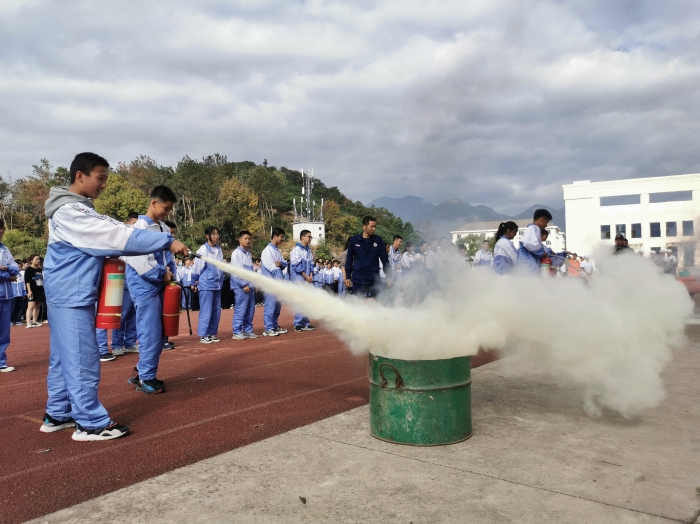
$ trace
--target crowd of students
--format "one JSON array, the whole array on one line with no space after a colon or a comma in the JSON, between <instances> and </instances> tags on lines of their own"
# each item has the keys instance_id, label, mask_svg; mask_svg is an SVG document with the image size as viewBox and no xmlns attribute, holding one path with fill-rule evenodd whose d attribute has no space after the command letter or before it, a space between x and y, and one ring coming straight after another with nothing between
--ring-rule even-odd
<instances>
[{"instance_id":1,"label":"crowd of students","mask_svg":"<svg viewBox=\"0 0 700 524\"><path fill-rule=\"evenodd\" d=\"M281 304L271 293L263 294L244 278L233 276L226 280L223 272L207 260L224 261L219 228L212 226L205 230L206 241L197 251L197 258L192 262L187 246L175 239L176 225L166 221L178 198L165 185L153 188L145 215L130 214L125 223L97 213L92 202L106 187L109 165L105 159L93 153L80 153L70 166L70 188L52 188L45 208L49 223L49 237L46 261L34 256L20 268L7 248L0 242L0 372L13 371L6 359L15 302L26 291L28 303L44 300L49 313L50 349L46 411L40 431L48 433L75 426L74 441L110 440L128 434L129 428L113 421L97 397L101 362L129 352L138 353L138 362L128 380L139 391L151 395L165 392L165 382L157 377L161 352L175 347L162 333L163 288L175 282L182 286L182 308L199 308L197 332L200 344L220 343L218 336L225 284L234 310L232 325L235 341L259 338L252 328L256 305L263 305L264 337L274 337L288 333L279 323ZM368 300L387 300L411 305L417 303L449 281L444 276L454 269L461 271L467 267L465 246L456 247L446 238L414 245L396 234L389 246L376 234L377 220L369 215L362 220L362 232L349 238L337 260L313 259L311 231L303 230L287 261L279 248L286 238L284 230L275 228L259 259L251 254L252 234L244 229L238 233L238 246L231 252L230 263L245 270L259 272L266 277L311 286L342 296L349 294ZM501 224L494 254L485 246L474 258L474 266L491 266L501 275L517 267L540 272L540 258L554 255L543 244L544 229L552 216L545 210L537 210L518 250L511 243L518 228L512 221ZM120 329L113 330L110 354L107 331L95 328L95 315L101 271L105 257L120 257L127 263ZM294 315L294 332L314 331L309 318L299 312ZM27 327L39 325L36 303L26 311ZM0 223L0 241L4 232L4 224Z\"/></svg>"}]
</instances>

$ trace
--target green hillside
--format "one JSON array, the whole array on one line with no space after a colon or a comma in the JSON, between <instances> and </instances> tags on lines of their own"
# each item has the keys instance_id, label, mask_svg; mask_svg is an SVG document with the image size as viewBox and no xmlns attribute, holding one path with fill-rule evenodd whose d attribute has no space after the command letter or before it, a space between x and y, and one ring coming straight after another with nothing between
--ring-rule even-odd
<instances>
[{"instance_id":1,"label":"green hillside","mask_svg":"<svg viewBox=\"0 0 700 524\"><path fill-rule=\"evenodd\" d=\"M179 200L170 219L178 225L178 237L191 248L197 248L204 240L204 230L209 224L221 227L222 244L229 249L237 245L237 232L241 229L249 229L255 236L254 252L259 253L268 241L270 228L282 226L291 238L294 198L299 202L303 178L299 171L246 162L229 162L225 156L215 154L196 161L186 156L175 166L163 166L145 155L113 168L106 189L94 203L98 211L122 220L132 211L144 213L148 204L148 194L155 185L167 185L175 191ZM43 205L51 186L66 184L68 171L63 167L54 168L46 159L34 168L33 175L13 183L2 181L0 187L3 206L2 213L8 224L8 228L18 230L7 239L25 243L9 246L18 257L30 256L23 251L45 250L46 228ZM314 197L318 206L324 198L324 217L327 233L327 246L321 246L320 250L337 252L349 236L361 231L361 218L368 213L378 218L378 233L388 242L396 234L415 241L418 234L410 223L406 223L385 209L369 207L348 198L336 187L328 187L317 179L314 189ZM43 239L38 247L36 239Z\"/></svg>"}]
</instances>

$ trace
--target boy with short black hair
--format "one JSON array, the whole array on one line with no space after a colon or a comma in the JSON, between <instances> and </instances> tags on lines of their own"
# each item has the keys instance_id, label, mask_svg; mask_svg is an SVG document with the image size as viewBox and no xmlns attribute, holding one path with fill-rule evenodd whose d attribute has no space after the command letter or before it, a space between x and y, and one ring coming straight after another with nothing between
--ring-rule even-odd
<instances>
[{"instance_id":1,"label":"boy with short black hair","mask_svg":"<svg viewBox=\"0 0 700 524\"><path fill-rule=\"evenodd\" d=\"M234 310L234 314L232 322L233 334L233 339L240 340L259 338L253 332L253 320L255 312L255 293L250 283L246 280L240 277L232 276L230 285L235 297ZM239 246L231 253L231 265L250 271L254 271L252 256L249 249L252 240L252 236L250 232L246 230L242 230L238 235Z\"/></svg>"},{"instance_id":2,"label":"boy with short black hair","mask_svg":"<svg viewBox=\"0 0 700 524\"><path fill-rule=\"evenodd\" d=\"M523 235L518 252L518 261L517 266L519 270L524 270L533 274L540 274L540 261L546 252L545 247L541 239L541 231L546 228L548 224L552 219L551 213L545 209L538 209L534 212L533 223L528 225Z\"/></svg>"},{"instance_id":3,"label":"boy with short black hair","mask_svg":"<svg viewBox=\"0 0 700 524\"><path fill-rule=\"evenodd\" d=\"M224 280L224 273L212 264L207 263L206 259L209 258L223 262L223 253L219 244L220 236L220 229L215 226L208 226L205 230L206 242L196 251L200 257L195 260L191 276L193 309L200 308L197 333L200 338L200 343L205 344L217 343L221 341L217 336L221 312L221 301L222 287Z\"/></svg>"},{"instance_id":4,"label":"boy with short black hair","mask_svg":"<svg viewBox=\"0 0 700 524\"><path fill-rule=\"evenodd\" d=\"M313 255L309 247L312 239L311 231L305 229L300 232L300 240L290 253L290 281L313 284L313 277L315 269ZM296 313L294 319L294 331L297 332L315 330L315 327L311 325L309 318L300 313Z\"/></svg>"},{"instance_id":5,"label":"boy with short black hair","mask_svg":"<svg viewBox=\"0 0 700 524\"><path fill-rule=\"evenodd\" d=\"M279 247L285 239L285 232L280 228L276 228L272 231L270 244L264 249L261 255L261 273L265 276L278 280L284 280L283 270L287 268L287 264L283 257ZM264 304L264 336L276 336L287 333L287 330L279 326L279 318L281 310L281 303L270 293L265 293Z\"/></svg>"},{"instance_id":6,"label":"boy with short black hair","mask_svg":"<svg viewBox=\"0 0 700 524\"><path fill-rule=\"evenodd\" d=\"M13 306L13 299L16 294L12 284L16 282L19 274L19 269L10 251L5 245L0 242L0 366L0 373L14 371L15 368L7 365L6 350L10 342L10 330ZM5 225L4 220L0 219L0 241L2 240L5 232Z\"/></svg>"},{"instance_id":7,"label":"boy with short black hair","mask_svg":"<svg viewBox=\"0 0 700 524\"><path fill-rule=\"evenodd\" d=\"M345 283L350 294L361 296L367 299L374 299L378 293L378 288L376 284L379 279L379 261L385 267L389 268L389 258L382 238L375 234L378 220L371 216L364 216L362 224L363 232L350 238L348 242L348 249L345 267L346 278Z\"/></svg>"},{"instance_id":8,"label":"boy with short black hair","mask_svg":"<svg viewBox=\"0 0 700 524\"><path fill-rule=\"evenodd\" d=\"M163 349L162 320L163 294L165 286L169 285L174 277L171 266L172 257L164 250L158 250L147 255L127 257L126 278L131 296L135 304L137 336L139 343L139 358L137 366L128 381L136 386L136 390L148 394L157 394L165 392L163 381L156 378L160 356ZM149 206L145 215L141 215L133 227L137 229L166 233L172 238L170 230L163 220L171 213L177 199L175 193L167 186L157 186L151 191Z\"/></svg>"},{"instance_id":9,"label":"boy with short black hair","mask_svg":"<svg viewBox=\"0 0 700 524\"><path fill-rule=\"evenodd\" d=\"M100 377L100 365L95 326L95 312L98 295L98 286L105 257L144 254L163 249L176 253L187 254L187 246L171 238L169 234L131 228L122 223L97 213L92 203L106 187L109 165L105 159L93 153L81 153L75 157L70 167L70 188L52 187L45 208L49 223L49 239L45 267L45 286L47 302L50 306L50 358L47 382L49 396L41 432L50 433L76 425L76 430L72 437L75 441L92 441L112 439L127 435L129 428L113 422L97 397Z\"/></svg>"}]
</instances>

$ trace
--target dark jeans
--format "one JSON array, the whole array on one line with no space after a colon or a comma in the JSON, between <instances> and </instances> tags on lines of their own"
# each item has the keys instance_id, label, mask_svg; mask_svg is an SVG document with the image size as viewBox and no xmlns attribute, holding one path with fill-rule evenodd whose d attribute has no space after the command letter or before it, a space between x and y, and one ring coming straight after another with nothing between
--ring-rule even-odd
<instances>
[{"instance_id":1,"label":"dark jeans","mask_svg":"<svg viewBox=\"0 0 700 524\"><path fill-rule=\"evenodd\" d=\"M12 300L12 304L11 323L20 323L25 315L26 307L26 301L25 297L14 297Z\"/></svg>"}]
</instances>

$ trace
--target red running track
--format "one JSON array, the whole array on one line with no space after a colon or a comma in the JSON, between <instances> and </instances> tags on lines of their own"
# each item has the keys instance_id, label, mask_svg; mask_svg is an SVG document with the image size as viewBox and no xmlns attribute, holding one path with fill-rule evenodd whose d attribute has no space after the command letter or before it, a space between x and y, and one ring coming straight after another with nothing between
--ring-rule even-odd
<instances>
[{"instance_id":1,"label":"red running track","mask_svg":"<svg viewBox=\"0 0 700 524\"><path fill-rule=\"evenodd\" d=\"M221 344L201 345L197 336L188 336L186 317L182 315L179 336L170 339L178 345L175 350L162 353L158 377L166 381L167 393L159 395L145 395L126 382L139 356L132 353L102 364L100 398L114 420L131 426L131 435L109 442L78 443L71 440L72 429L46 435L39 430L46 400L45 380L48 358L48 327L35 328L13 327L7 362L18 370L0 375L0 522L22 522L75 504L198 461L290 430L368 403L367 356L355 356L331 333L321 330L299 333L292 332L292 315L284 308L280 322L290 333L278 337L241 341L231 340L231 310L223 311L220 332ZM473 367L493 360L495 355L484 354L473 359ZM258 307L254 324L256 332L262 333L262 310ZM192 322L196 327L197 313L192 313Z\"/></svg>"}]
</instances>

